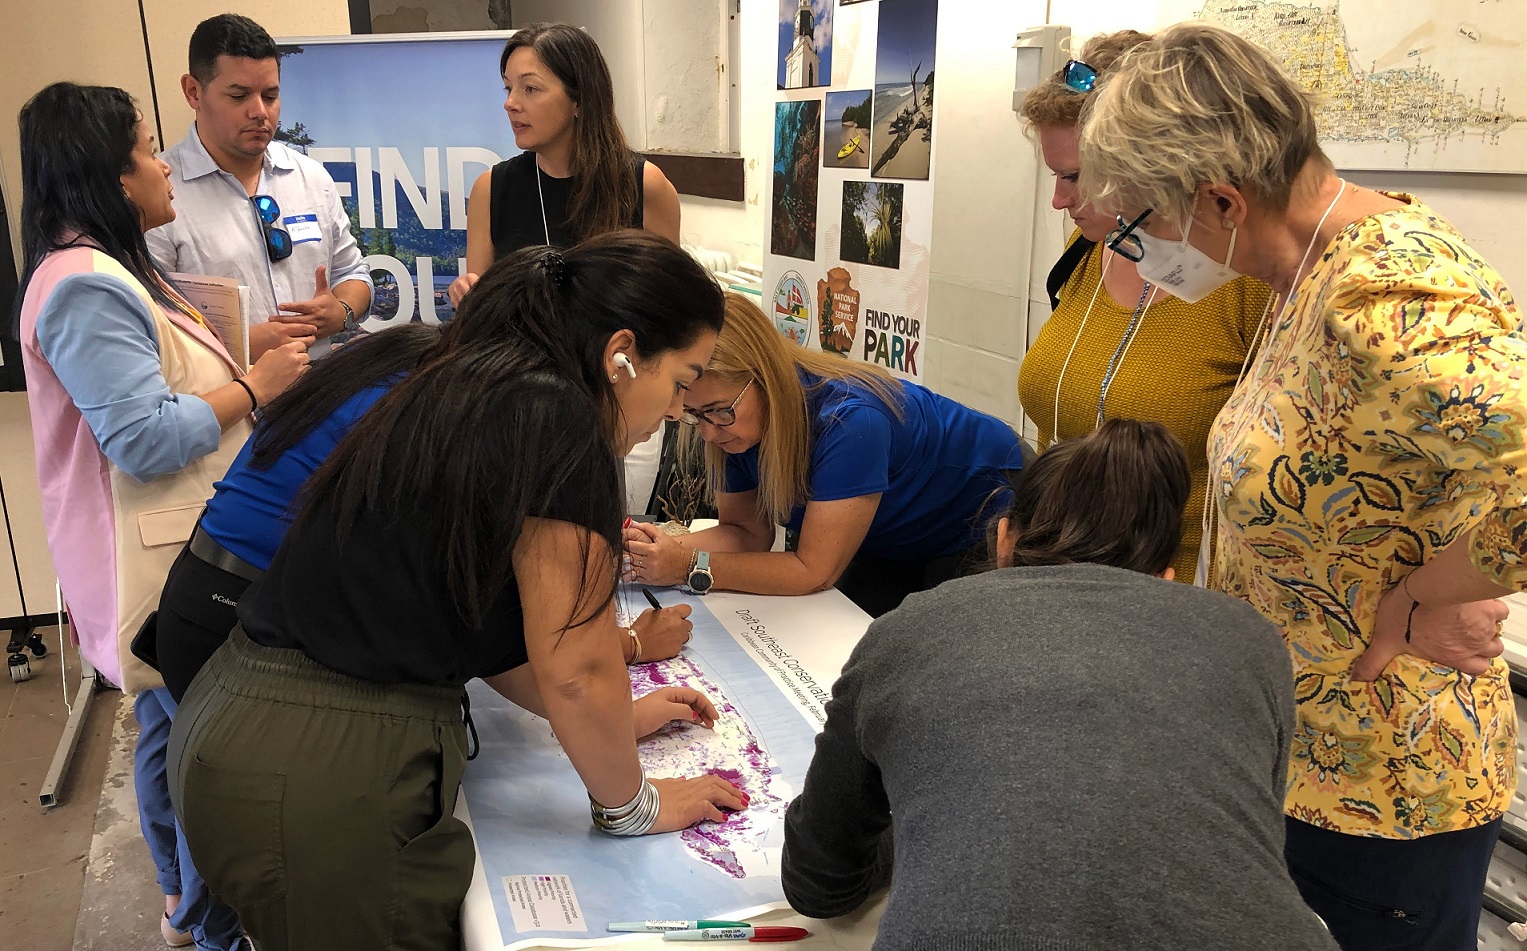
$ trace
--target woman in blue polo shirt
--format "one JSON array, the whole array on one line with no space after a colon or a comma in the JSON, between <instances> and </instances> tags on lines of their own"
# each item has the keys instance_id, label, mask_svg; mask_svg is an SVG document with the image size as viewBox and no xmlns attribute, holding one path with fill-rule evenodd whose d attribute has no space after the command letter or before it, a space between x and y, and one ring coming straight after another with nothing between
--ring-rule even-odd
<instances>
[{"instance_id":1,"label":"woman in blue polo shirt","mask_svg":"<svg viewBox=\"0 0 1527 951\"><path fill-rule=\"evenodd\" d=\"M442 344L441 326L416 324L377 333L344 347L270 406L226 473L213 487L214 493L188 543L173 563L160 600L156 626L157 662L170 693L179 704L192 679L237 623L236 604L246 588L268 568L289 526L293 504L303 483L316 471L363 414L426 353Z\"/></svg>"},{"instance_id":2,"label":"woman in blue polo shirt","mask_svg":"<svg viewBox=\"0 0 1527 951\"><path fill-rule=\"evenodd\" d=\"M1023 465L1019 438L1008 424L867 365L797 347L780 335L766 316L745 297L728 295L725 323L708 369L685 396L687 414L704 440L720 525L674 539L649 525L635 524L625 532L630 575L644 582L782 595L806 594L835 586L873 617L894 609L907 594L937 586L980 558L986 517L1008 500L1006 473ZM793 550L771 553L778 524L799 536Z\"/></svg>"}]
</instances>

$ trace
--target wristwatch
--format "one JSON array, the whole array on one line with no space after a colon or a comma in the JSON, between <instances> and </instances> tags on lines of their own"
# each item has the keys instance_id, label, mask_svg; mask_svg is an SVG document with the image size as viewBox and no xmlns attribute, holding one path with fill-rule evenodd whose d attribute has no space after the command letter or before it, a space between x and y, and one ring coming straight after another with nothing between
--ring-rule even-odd
<instances>
[{"instance_id":1,"label":"wristwatch","mask_svg":"<svg viewBox=\"0 0 1527 951\"><path fill-rule=\"evenodd\" d=\"M712 588L714 582L712 573L709 565L710 553L702 551L697 551L688 574L686 583L693 594L704 595Z\"/></svg>"},{"instance_id":2,"label":"wristwatch","mask_svg":"<svg viewBox=\"0 0 1527 951\"><path fill-rule=\"evenodd\" d=\"M342 330L346 332L351 332L359 329L360 323L352 307L344 300L336 297L345 312L345 317Z\"/></svg>"}]
</instances>

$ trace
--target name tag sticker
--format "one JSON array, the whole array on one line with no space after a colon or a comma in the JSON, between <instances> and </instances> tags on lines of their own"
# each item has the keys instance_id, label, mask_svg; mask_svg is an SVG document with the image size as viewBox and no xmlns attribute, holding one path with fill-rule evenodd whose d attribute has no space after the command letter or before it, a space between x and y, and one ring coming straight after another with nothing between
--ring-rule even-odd
<instances>
[{"instance_id":1,"label":"name tag sticker","mask_svg":"<svg viewBox=\"0 0 1527 951\"><path fill-rule=\"evenodd\" d=\"M293 244L308 242L318 242L322 240L322 232L318 222L316 214L289 215L283 218L283 225L291 237Z\"/></svg>"}]
</instances>

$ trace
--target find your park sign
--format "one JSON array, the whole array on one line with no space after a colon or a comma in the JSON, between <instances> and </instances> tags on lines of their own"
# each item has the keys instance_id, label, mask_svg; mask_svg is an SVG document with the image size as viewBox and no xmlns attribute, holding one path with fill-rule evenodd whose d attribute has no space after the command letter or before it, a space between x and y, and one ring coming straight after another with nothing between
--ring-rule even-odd
<instances>
[{"instance_id":1,"label":"find your park sign","mask_svg":"<svg viewBox=\"0 0 1527 951\"><path fill-rule=\"evenodd\" d=\"M445 291L465 264L467 196L478 175L519 152L503 109L503 90L497 62L509 33L462 33L454 34L403 34L282 40L282 109L277 137L322 164L333 177L356 239L377 286L367 329L375 331L413 321L432 323L450 318L452 310Z\"/></svg>"},{"instance_id":2,"label":"find your park sign","mask_svg":"<svg viewBox=\"0 0 1527 951\"><path fill-rule=\"evenodd\" d=\"M935 0L882 0L875 4L835 4L828 0L778 0L779 57L768 231L764 254L765 302L780 332L801 344L881 366L904 378L920 381L924 367L932 223L937 7ZM857 56L828 57L834 34L861 37ZM866 55L865 37L875 37L874 56Z\"/></svg>"}]
</instances>

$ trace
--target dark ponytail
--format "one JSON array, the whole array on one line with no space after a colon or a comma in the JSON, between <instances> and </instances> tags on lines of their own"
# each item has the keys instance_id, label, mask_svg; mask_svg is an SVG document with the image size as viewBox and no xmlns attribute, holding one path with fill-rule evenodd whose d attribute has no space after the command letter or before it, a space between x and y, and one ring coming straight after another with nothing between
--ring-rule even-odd
<instances>
[{"instance_id":1,"label":"dark ponytail","mask_svg":"<svg viewBox=\"0 0 1527 951\"><path fill-rule=\"evenodd\" d=\"M1178 439L1161 423L1111 418L1090 434L1056 443L1020 471L1010 474L1014 501L1006 516L1017 539L1011 564L1021 566L1095 563L1158 575L1169 566L1181 539L1183 513L1192 487L1187 455Z\"/></svg>"},{"instance_id":2,"label":"dark ponytail","mask_svg":"<svg viewBox=\"0 0 1527 951\"><path fill-rule=\"evenodd\" d=\"M429 526L454 604L464 621L475 626L512 578L512 551L528 517L552 517L591 528L581 551L587 561L596 535L604 539L609 566L603 584L582 583L570 628L589 622L613 596L624 504L612 445L620 408L602 361L609 337L622 330L632 331L639 360L690 346L704 333L720 331L723 295L711 276L673 243L642 231L605 234L561 253L542 247L523 249L494 263L462 301L455 319L442 327L439 344L421 356L417 368L372 407L305 487L298 528L320 507L334 507L340 545L360 518Z\"/></svg>"},{"instance_id":3,"label":"dark ponytail","mask_svg":"<svg viewBox=\"0 0 1527 951\"><path fill-rule=\"evenodd\" d=\"M287 451L299 443L358 392L413 369L425 355L439 347L442 336L441 326L418 323L391 328L350 342L312 368L265 408L256 426L251 466L257 469L268 469Z\"/></svg>"}]
</instances>

